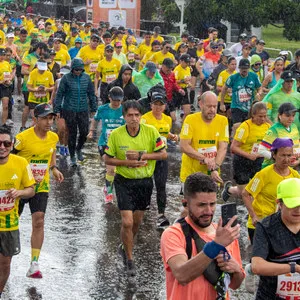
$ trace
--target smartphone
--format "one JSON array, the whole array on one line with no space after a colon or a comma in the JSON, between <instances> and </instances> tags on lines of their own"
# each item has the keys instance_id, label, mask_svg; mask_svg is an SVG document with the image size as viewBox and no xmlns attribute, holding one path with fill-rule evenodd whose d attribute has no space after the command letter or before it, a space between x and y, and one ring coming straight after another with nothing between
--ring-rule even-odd
<instances>
[{"instance_id":1,"label":"smartphone","mask_svg":"<svg viewBox=\"0 0 300 300\"><path fill-rule=\"evenodd\" d=\"M233 216L237 215L237 208L235 203L226 203L228 204L223 204L221 207L222 224L223 228L229 221ZM231 227L233 227L237 225L237 220L235 220Z\"/></svg>"}]
</instances>

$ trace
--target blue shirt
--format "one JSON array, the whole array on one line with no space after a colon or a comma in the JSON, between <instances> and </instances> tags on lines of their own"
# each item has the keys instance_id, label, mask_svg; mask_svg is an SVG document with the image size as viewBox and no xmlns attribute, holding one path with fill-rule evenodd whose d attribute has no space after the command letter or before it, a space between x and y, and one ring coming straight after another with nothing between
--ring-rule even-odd
<instances>
[{"instance_id":1,"label":"blue shirt","mask_svg":"<svg viewBox=\"0 0 300 300\"><path fill-rule=\"evenodd\" d=\"M249 72L247 77L243 77L238 73L232 75L227 79L226 84L227 88L232 88L232 97L231 108L236 108L241 110L245 112L249 111L255 97L254 91L259 88L261 84L257 75L253 72Z\"/></svg>"},{"instance_id":2,"label":"blue shirt","mask_svg":"<svg viewBox=\"0 0 300 300\"><path fill-rule=\"evenodd\" d=\"M68 52L71 58L71 59L75 58L81 48L78 48L74 47L70 49L69 50Z\"/></svg>"},{"instance_id":3,"label":"blue shirt","mask_svg":"<svg viewBox=\"0 0 300 300\"><path fill-rule=\"evenodd\" d=\"M120 126L125 124L125 121L122 114L122 105L118 108L117 109L113 109L111 108L109 103L104 105L99 106L94 118L97 121L102 121L102 129L100 137L99 136L98 146L103 146L107 144L108 138L112 131Z\"/></svg>"}]
</instances>

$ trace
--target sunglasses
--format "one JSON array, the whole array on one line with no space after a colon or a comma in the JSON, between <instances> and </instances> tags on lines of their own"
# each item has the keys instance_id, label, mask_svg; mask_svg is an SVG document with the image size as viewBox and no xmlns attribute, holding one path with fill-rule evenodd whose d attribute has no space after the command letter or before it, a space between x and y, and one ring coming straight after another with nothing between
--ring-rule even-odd
<instances>
[{"instance_id":1,"label":"sunglasses","mask_svg":"<svg viewBox=\"0 0 300 300\"><path fill-rule=\"evenodd\" d=\"M170 46L166 46L166 50L167 48L168 50L172 48Z\"/></svg>"},{"instance_id":2,"label":"sunglasses","mask_svg":"<svg viewBox=\"0 0 300 300\"><path fill-rule=\"evenodd\" d=\"M80 68L75 68L74 71L79 72L84 70Z\"/></svg>"},{"instance_id":3,"label":"sunglasses","mask_svg":"<svg viewBox=\"0 0 300 300\"><path fill-rule=\"evenodd\" d=\"M210 47L213 49L218 49L219 46L212 46L214 47Z\"/></svg>"},{"instance_id":4,"label":"sunglasses","mask_svg":"<svg viewBox=\"0 0 300 300\"><path fill-rule=\"evenodd\" d=\"M112 50L106 50L106 52L111 53L115 51Z\"/></svg>"},{"instance_id":5,"label":"sunglasses","mask_svg":"<svg viewBox=\"0 0 300 300\"><path fill-rule=\"evenodd\" d=\"M0 141L0 147L3 143L4 147L8 148L9 147L13 144L12 143L11 141Z\"/></svg>"},{"instance_id":6,"label":"sunglasses","mask_svg":"<svg viewBox=\"0 0 300 300\"><path fill-rule=\"evenodd\" d=\"M257 66L261 66L261 63L256 63L253 65Z\"/></svg>"},{"instance_id":7,"label":"sunglasses","mask_svg":"<svg viewBox=\"0 0 300 300\"><path fill-rule=\"evenodd\" d=\"M97 39L93 39L92 42L99 42L99 40Z\"/></svg>"},{"instance_id":8,"label":"sunglasses","mask_svg":"<svg viewBox=\"0 0 300 300\"><path fill-rule=\"evenodd\" d=\"M117 47L114 48L120 49L123 47L121 46L119 46Z\"/></svg>"}]
</instances>

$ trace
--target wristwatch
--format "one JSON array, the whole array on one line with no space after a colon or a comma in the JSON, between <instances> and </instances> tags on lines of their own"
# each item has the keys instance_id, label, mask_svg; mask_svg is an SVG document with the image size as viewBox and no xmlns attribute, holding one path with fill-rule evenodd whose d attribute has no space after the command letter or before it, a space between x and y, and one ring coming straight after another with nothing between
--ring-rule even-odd
<instances>
[{"instance_id":1,"label":"wristwatch","mask_svg":"<svg viewBox=\"0 0 300 300\"><path fill-rule=\"evenodd\" d=\"M291 270L290 272L292 273L296 273L296 262L289 262L289 263Z\"/></svg>"}]
</instances>

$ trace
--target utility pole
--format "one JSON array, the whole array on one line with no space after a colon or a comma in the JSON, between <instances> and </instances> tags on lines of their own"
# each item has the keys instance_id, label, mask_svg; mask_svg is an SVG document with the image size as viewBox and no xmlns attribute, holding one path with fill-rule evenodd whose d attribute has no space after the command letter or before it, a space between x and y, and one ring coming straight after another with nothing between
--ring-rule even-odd
<instances>
[{"instance_id":1,"label":"utility pole","mask_svg":"<svg viewBox=\"0 0 300 300\"><path fill-rule=\"evenodd\" d=\"M175 2L177 5L181 13L180 24L180 36L183 33L184 29L184 12L186 1L187 0L175 0Z\"/></svg>"}]
</instances>

